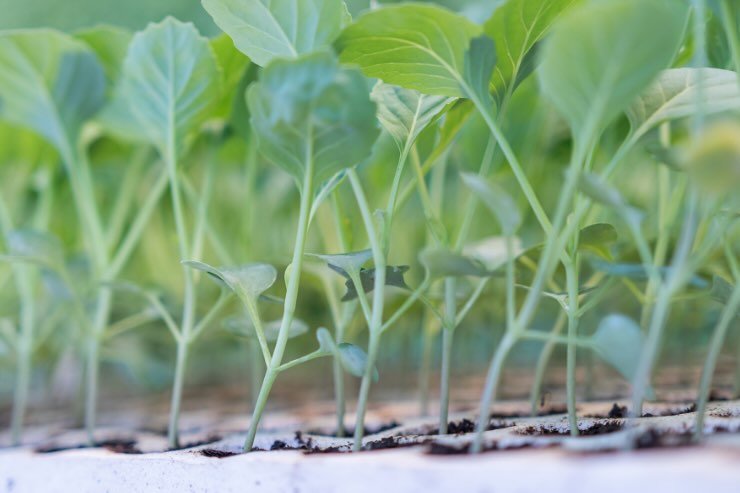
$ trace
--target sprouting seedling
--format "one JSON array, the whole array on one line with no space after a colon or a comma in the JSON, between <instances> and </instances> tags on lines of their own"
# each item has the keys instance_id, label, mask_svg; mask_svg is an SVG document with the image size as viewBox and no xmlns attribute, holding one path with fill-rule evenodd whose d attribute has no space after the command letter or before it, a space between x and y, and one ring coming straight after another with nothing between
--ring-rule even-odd
<instances>
[{"instance_id":1,"label":"sprouting seedling","mask_svg":"<svg viewBox=\"0 0 740 493\"><path fill-rule=\"evenodd\" d=\"M287 171L295 180L301 195L298 226L292 261L286 273L286 292L281 332L271 356L245 444L245 450L251 449L265 404L280 367L287 342L287 330L293 318L297 299L309 220L315 186L367 157L377 134L373 121L375 105L370 101L365 81L359 72L341 68L330 53L317 53L298 57L295 61L275 60L265 68L258 83L248 90L247 99L252 116L252 125L258 140L260 152L265 159Z\"/></svg>"}]
</instances>

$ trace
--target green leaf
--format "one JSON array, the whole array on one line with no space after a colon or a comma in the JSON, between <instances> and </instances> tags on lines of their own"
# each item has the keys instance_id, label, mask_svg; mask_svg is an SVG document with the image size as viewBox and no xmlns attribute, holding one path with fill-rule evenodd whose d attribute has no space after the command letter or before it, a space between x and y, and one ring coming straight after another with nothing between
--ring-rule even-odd
<instances>
[{"instance_id":1,"label":"green leaf","mask_svg":"<svg viewBox=\"0 0 740 493\"><path fill-rule=\"evenodd\" d=\"M608 247L617 241L618 237L617 231L611 224L605 223L597 223L588 226L580 230L578 239L579 241L578 246L579 250L584 250L589 251L607 259L611 259L611 254Z\"/></svg>"},{"instance_id":2,"label":"green leaf","mask_svg":"<svg viewBox=\"0 0 740 493\"><path fill-rule=\"evenodd\" d=\"M60 267L64 265L64 256L62 244L58 238L48 233L31 229L17 229L9 232L6 237L6 244L9 254L13 257L27 261L39 263L52 267Z\"/></svg>"},{"instance_id":3,"label":"green leaf","mask_svg":"<svg viewBox=\"0 0 740 493\"><path fill-rule=\"evenodd\" d=\"M486 102L490 102L489 86L496 60L496 53L494 43L492 39L485 35L481 35L472 39L469 48L465 51L464 62L464 71L463 78L466 84L461 89L464 94L469 98L477 97L481 101ZM474 94L467 94L470 90Z\"/></svg>"},{"instance_id":4,"label":"green leaf","mask_svg":"<svg viewBox=\"0 0 740 493\"><path fill-rule=\"evenodd\" d=\"M95 53L103 68L108 84L109 89L115 86L119 79L122 72L123 62L127 52L128 46L132 38L132 33L125 29L110 25L101 25L81 30L74 33L75 37L86 43Z\"/></svg>"},{"instance_id":5,"label":"green leaf","mask_svg":"<svg viewBox=\"0 0 740 493\"><path fill-rule=\"evenodd\" d=\"M337 355L342 366L346 371L352 375L360 378L364 376L365 371L367 367L367 355L364 350L357 346L352 344L343 342L337 345ZM372 381L377 382L379 378L379 374L377 368L373 368Z\"/></svg>"},{"instance_id":6,"label":"green leaf","mask_svg":"<svg viewBox=\"0 0 740 493\"><path fill-rule=\"evenodd\" d=\"M500 224L500 225L505 236L512 236L521 224L522 218L518 210L516 203L510 195L502 188L497 185L492 183L477 175L469 173L461 173L463 182L469 189L475 193L478 197L494 215Z\"/></svg>"},{"instance_id":7,"label":"green leaf","mask_svg":"<svg viewBox=\"0 0 740 493\"><path fill-rule=\"evenodd\" d=\"M621 214L625 220L635 227L641 222L643 216L642 212L628 204L622 195L620 191L605 181L598 175L588 172L580 174L578 185L581 192L594 201L612 208Z\"/></svg>"},{"instance_id":8,"label":"green leaf","mask_svg":"<svg viewBox=\"0 0 740 493\"><path fill-rule=\"evenodd\" d=\"M619 314L610 314L602 319L596 331L591 338L594 349L601 358L614 368L628 380L633 381L645 342L643 334L638 324L629 317ZM648 389L648 399L654 399L652 389Z\"/></svg>"},{"instance_id":9,"label":"green leaf","mask_svg":"<svg viewBox=\"0 0 740 493\"><path fill-rule=\"evenodd\" d=\"M455 97L465 97L460 88L464 66L464 56L472 38L480 34L481 28L459 15L437 6L414 4L385 7L367 12L343 31L336 43L342 63L358 64L366 75L380 79L387 83L419 91L426 94Z\"/></svg>"},{"instance_id":10,"label":"green leaf","mask_svg":"<svg viewBox=\"0 0 740 493\"><path fill-rule=\"evenodd\" d=\"M661 71L669 66L675 55L682 38L688 10L684 3L671 0L601 0L570 11L557 22L542 50L542 63L538 72L542 93L568 121L575 136L580 139L589 140L633 101Z\"/></svg>"},{"instance_id":11,"label":"green leaf","mask_svg":"<svg viewBox=\"0 0 740 493\"><path fill-rule=\"evenodd\" d=\"M596 259L591 259L591 264L595 269L617 277L624 277L639 280L647 280L649 276L647 269L642 264L628 263L614 263ZM700 289L705 289L709 288L709 284L707 280L698 275L694 275L687 281L690 286ZM673 270L671 267L660 267L657 272L664 277L668 276Z\"/></svg>"},{"instance_id":12,"label":"green leaf","mask_svg":"<svg viewBox=\"0 0 740 493\"><path fill-rule=\"evenodd\" d=\"M740 110L740 88L737 75L734 71L702 67L704 68L681 68L664 70L653 84L640 94L626 111L636 138L642 135L662 122L687 117L697 112L697 105L701 105L702 111L706 114Z\"/></svg>"},{"instance_id":13,"label":"green leaf","mask_svg":"<svg viewBox=\"0 0 740 493\"><path fill-rule=\"evenodd\" d=\"M221 97L217 103L214 112L215 116L219 118L226 119L229 117L233 108L235 99L239 99L243 103L243 92L237 90L250 62L249 58L236 49L231 39L227 35L223 34L210 40L210 44L223 77L223 89L221 93Z\"/></svg>"},{"instance_id":14,"label":"green leaf","mask_svg":"<svg viewBox=\"0 0 740 493\"><path fill-rule=\"evenodd\" d=\"M257 335L254 325L249 317L241 316L231 316L224 320L224 328L229 332L235 335L252 339L257 339ZM279 319L266 322L263 327L266 341L273 342L277 340L283 320ZM309 327L304 321L294 318L288 331L288 339L300 336L308 332Z\"/></svg>"},{"instance_id":15,"label":"green leaf","mask_svg":"<svg viewBox=\"0 0 740 493\"><path fill-rule=\"evenodd\" d=\"M497 61L491 81L491 88L499 104L507 92L511 92L533 69L538 44L548 32L551 26L561 14L582 0L508 0L495 10L492 16L483 26L484 32L495 41Z\"/></svg>"},{"instance_id":16,"label":"green leaf","mask_svg":"<svg viewBox=\"0 0 740 493\"><path fill-rule=\"evenodd\" d=\"M82 125L96 113L103 103L105 94L105 75L94 53L83 43L63 33L45 29L4 32L0 37L0 118L16 125L30 129L41 135L56 147L65 160L71 159Z\"/></svg>"},{"instance_id":17,"label":"green leaf","mask_svg":"<svg viewBox=\"0 0 740 493\"><path fill-rule=\"evenodd\" d=\"M373 254L371 249L359 251L339 254L306 254L321 259L327 263L330 268L347 278L350 272L360 272L363 265L373 258Z\"/></svg>"},{"instance_id":18,"label":"green leaf","mask_svg":"<svg viewBox=\"0 0 740 493\"><path fill-rule=\"evenodd\" d=\"M485 277L493 274L480 260L456 253L440 248L427 248L419 256L420 262L428 272L430 278L435 279L449 277L476 276L479 277Z\"/></svg>"},{"instance_id":19,"label":"green leaf","mask_svg":"<svg viewBox=\"0 0 740 493\"><path fill-rule=\"evenodd\" d=\"M276 58L294 58L300 55L329 48L344 26L351 20L343 0L310 0L288 1L256 0L202 0L203 7L210 14L217 26L232 38L236 47L258 65L264 66Z\"/></svg>"},{"instance_id":20,"label":"green leaf","mask_svg":"<svg viewBox=\"0 0 740 493\"><path fill-rule=\"evenodd\" d=\"M169 17L157 24L151 24L144 30L135 34L130 44L124 63L123 78L121 84L121 96L132 112L134 118L152 144L157 147L162 156L183 153L189 140L203 122L211 115L214 105L218 100L221 88L221 78L215 57L207 39L201 36L191 23L183 23Z\"/></svg>"},{"instance_id":21,"label":"green leaf","mask_svg":"<svg viewBox=\"0 0 740 493\"><path fill-rule=\"evenodd\" d=\"M321 327L316 331L316 337L320 347L324 351L336 355L338 352L337 346L332 336L328 330L328 329Z\"/></svg>"},{"instance_id":22,"label":"green leaf","mask_svg":"<svg viewBox=\"0 0 740 493\"><path fill-rule=\"evenodd\" d=\"M375 106L370 99L366 81L357 70L340 68L335 58L330 53L315 53L292 60L276 60L265 68L258 83L251 86L247 96L253 128L258 138L260 151L267 160L289 172L301 186L306 172L310 170L315 183L321 183L339 171L354 166L369 156L378 132L375 122Z\"/></svg>"},{"instance_id":23,"label":"green leaf","mask_svg":"<svg viewBox=\"0 0 740 493\"><path fill-rule=\"evenodd\" d=\"M377 105L377 118L383 126L394 139L399 147L409 146L415 141L419 134L440 116L444 110L454 99L441 96L431 96L422 94L417 91L383 83L379 81L371 91L371 98Z\"/></svg>"},{"instance_id":24,"label":"green leaf","mask_svg":"<svg viewBox=\"0 0 740 493\"><path fill-rule=\"evenodd\" d=\"M409 266L386 266L385 285L405 289L409 289L404 278L404 274L409 270ZM375 278L376 268L361 269L359 273L360 281L363 291L366 293L372 292L375 287ZM358 293L353 282L346 273L339 272L339 270L333 269L346 278L345 286L347 291L341 299L343 302L352 300L358 298Z\"/></svg>"},{"instance_id":25,"label":"green leaf","mask_svg":"<svg viewBox=\"0 0 740 493\"><path fill-rule=\"evenodd\" d=\"M196 261L183 261L182 264L192 268L198 270L208 273L216 282L233 291L238 295L245 295L250 299L255 301L267 290L273 285L277 277L277 271L272 265L263 263L253 263L234 266L221 267L217 268L205 263Z\"/></svg>"}]
</instances>

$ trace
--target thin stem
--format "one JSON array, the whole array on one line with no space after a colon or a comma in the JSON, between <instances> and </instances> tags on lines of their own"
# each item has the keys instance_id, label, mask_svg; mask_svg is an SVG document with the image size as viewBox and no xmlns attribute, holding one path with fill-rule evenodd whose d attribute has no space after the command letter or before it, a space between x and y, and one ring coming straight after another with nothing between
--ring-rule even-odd
<instances>
[{"instance_id":1,"label":"thin stem","mask_svg":"<svg viewBox=\"0 0 740 493\"><path fill-rule=\"evenodd\" d=\"M549 361L554 350L559 341L556 337L550 337L545 343L539 356L536 367L533 382L530 393L530 411L533 417L538 414L539 403L542 395L542 390L545 373L547 369ZM565 311L561 311L550 333L553 336L558 336L564 328L567 318Z\"/></svg>"},{"instance_id":2,"label":"thin stem","mask_svg":"<svg viewBox=\"0 0 740 493\"><path fill-rule=\"evenodd\" d=\"M357 451L361 449L364 432L364 422L371 383L373 378L383 324L384 293L386 264L385 256L387 251L379 240L367 200L358 176L354 169L348 169L348 175L363 221L372 250L375 267L374 290L373 294L372 317L369 326L370 337L367 363L361 384L356 417L353 450ZM385 223L386 232L390 231L390 222L391 214ZM400 168L403 163L399 163Z\"/></svg>"},{"instance_id":3,"label":"thin stem","mask_svg":"<svg viewBox=\"0 0 740 493\"><path fill-rule=\"evenodd\" d=\"M189 340L184 337L177 342L176 357L175 375L171 400L170 418L168 430L168 446L172 449L179 447L179 418L182 398L189 346Z\"/></svg>"},{"instance_id":4,"label":"thin stem","mask_svg":"<svg viewBox=\"0 0 740 493\"><path fill-rule=\"evenodd\" d=\"M711 384L716 367L718 358L725 340L728 329L731 325L740 310L740 283L736 283L730 298L721 313L719 321L714 329L708 353L703 366L699 388L696 410L696 421L694 435L694 440L700 440L703 434L704 430L705 411L711 388Z\"/></svg>"},{"instance_id":5,"label":"thin stem","mask_svg":"<svg viewBox=\"0 0 740 493\"><path fill-rule=\"evenodd\" d=\"M566 369L567 379L566 387L568 416L571 436L578 436L578 420L576 410L576 345L570 342L567 345ZM572 342L577 336L579 319L578 312L578 302L579 298L578 289L578 278L577 255L573 263L565 266L567 280L568 300L568 337Z\"/></svg>"},{"instance_id":6,"label":"thin stem","mask_svg":"<svg viewBox=\"0 0 740 493\"><path fill-rule=\"evenodd\" d=\"M308 362L321 357L331 356L332 354L321 349L317 349L316 351L282 364L277 368L277 372L282 372L291 368L298 365Z\"/></svg>"},{"instance_id":7,"label":"thin stem","mask_svg":"<svg viewBox=\"0 0 740 493\"><path fill-rule=\"evenodd\" d=\"M439 420L439 434L447 434L449 406L449 402L451 357L454 334L454 330L446 327L442 331L442 361L440 383L440 397Z\"/></svg>"}]
</instances>

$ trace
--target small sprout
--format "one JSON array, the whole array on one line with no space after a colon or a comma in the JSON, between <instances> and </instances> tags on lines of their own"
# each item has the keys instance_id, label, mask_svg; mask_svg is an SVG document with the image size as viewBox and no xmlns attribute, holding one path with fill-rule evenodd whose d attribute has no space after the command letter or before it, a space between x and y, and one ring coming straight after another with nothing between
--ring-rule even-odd
<instances>
[{"instance_id":1,"label":"small sprout","mask_svg":"<svg viewBox=\"0 0 740 493\"><path fill-rule=\"evenodd\" d=\"M360 272L363 265L373 258L372 249L361 250L361 251L338 254L306 254L318 258L326 262L331 269L345 277L351 272Z\"/></svg>"},{"instance_id":2,"label":"small sprout","mask_svg":"<svg viewBox=\"0 0 740 493\"><path fill-rule=\"evenodd\" d=\"M317 330L316 336L321 350L330 354L337 358L344 369L353 376L360 378L364 375L367 364L367 355L362 349L355 345L347 343L341 343L337 344L327 329L322 327ZM373 374L373 380L377 382L379 375L376 367Z\"/></svg>"},{"instance_id":3,"label":"small sprout","mask_svg":"<svg viewBox=\"0 0 740 493\"><path fill-rule=\"evenodd\" d=\"M277 277L277 271L272 265L263 263L253 263L236 266L221 267L217 268L205 263L196 261L182 261L183 265L208 273L212 279L223 287L231 290L240 296L246 296L252 300L256 300L267 290L273 285Z\"/></svg>"},{"instance_id":4,"label":"small sprout","mask_svg":"<svg viewBox=\"0 0 740 493\"><path fill-rule=\"evenodd\" d=\"M392 286L407 290L411 288L405 283L404 275L411 267L402 265L403 266L386 266L385 286ZM375 267L368 269L361 269L359 274L362 287L365 293L372 292L375 286ZM345 283L347 291L341 299L341 301L350 301L357 298L358 294L354 284L350 278ZM345 274L338 272L342 275Z\"/></svg>"}]
</instances>

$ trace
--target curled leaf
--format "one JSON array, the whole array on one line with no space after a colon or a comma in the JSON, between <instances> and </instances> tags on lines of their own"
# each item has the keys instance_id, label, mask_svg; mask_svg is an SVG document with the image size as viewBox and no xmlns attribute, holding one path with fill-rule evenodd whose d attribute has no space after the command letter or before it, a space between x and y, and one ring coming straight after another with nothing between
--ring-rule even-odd
<instances>
[{"instance_id":1,"label":"curled leaf","mask_svg":"<svg viewBox=\"0 0 740 493\"><path fill-rule=\"evenodd\" d=\"M244 295L255 300L274 284L277 277L277 271L272 265L263 263L253 263L236 266L229 266L217 268L205 263L196 261L182 261L183 265L208 273L212 279L224 287L233 291L238 295Z\"/></svg>"}]
</instances>

